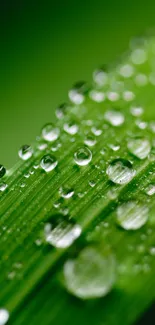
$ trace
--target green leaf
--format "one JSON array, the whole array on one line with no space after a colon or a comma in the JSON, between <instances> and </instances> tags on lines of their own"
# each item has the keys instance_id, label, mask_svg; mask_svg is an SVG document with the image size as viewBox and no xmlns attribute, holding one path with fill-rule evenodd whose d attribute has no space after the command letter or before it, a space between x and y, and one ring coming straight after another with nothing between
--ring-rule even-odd
<instances>
[{"instance_id":1,"label":"green leaf","mask_svg":"<svg viewBox=\"0 0 155 325\"><path fill-rule=\"evenodd\" d=\"M44 127L32 147L24 146L19 151L20 160L3 178L0 188L0 257L1 272L0 276L1 288L0 297L1 307L10 313L10 324L72 324L104 324L108 325L119 324L132 324L154 299L155 242L154 238L155 222L155 204L154 200L155 188L155 134L154 107L155 67L154 63L155 43L154 37L131 42L131 50L115 64L108 68L104 68L94 72L92 86L81 83L76 84L69 93L71 103L57 108L56 113L58 118L56 125L50 123ZM95 297L99 283L107 289L98 299L85 299ZM69 266L70 277L65 278L65 265ZM83 293L83 297L79 298L79 287ZM51 224L56 230L51 235ZM74 265L75 275L72 271L70 265ZM86 289L91 289L91 294L86 294Z\"/></svg>"}]
</instances>

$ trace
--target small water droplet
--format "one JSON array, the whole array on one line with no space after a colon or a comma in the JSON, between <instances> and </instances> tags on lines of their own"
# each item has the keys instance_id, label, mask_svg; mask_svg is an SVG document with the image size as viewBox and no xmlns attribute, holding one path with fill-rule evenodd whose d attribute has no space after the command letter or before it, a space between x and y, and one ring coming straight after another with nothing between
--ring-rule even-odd
<instances>
[{"instance_id":1,"label":"small water droplet","mask_svg":"<svg viewBox=\"0 0 155 325\"><path fill-rule=\"evenodd\" d=\"M146 193L150 196L154 195L155 193L155 184L149 184L147 188L146 189Z\"/></svg>"},{"instance_id":2,"label":"small water droplet","mask_svg":"<svg viewBox=\"0 0 155 325\"><path fill-rule=\"evenodd\" d=\"M67 260L64 266L63 270L65 285L68 291L79 298L84 299L90 299L102 297L106 295L112 288L115 282L116 274L116 265L114 256L108 251L100 250L96 247L87 247L82 250L79 254L76 259L72 260Z\"/></svg>"},{"instance_id":3,"label":"small water droplet","mask_svg":"<svg viewBox=\"0 0 155 325\"><path fill-rule=\"evenodd\" d=\"M136 230L140 228L147 222L148 218L148 214L149 214L147 206L143 205L145 204L138 203L135 201L130 201L128 202L123 204L117 208L117 221L120 226L126 230Z\"/></svg>"},{"instance_id":4,"label":"small water droplet","mask_svg":"<svg viewBox=\"0 0 155 325\"><path fill-rule=\"evenodd\" d=\"M0 183L0 190L1 192L5 191L8 186L6 183Z\"/></svg>"},{"instance_id":5,"label":"small water droplet","mask_svg":"<svg viewBox=\"0 0 155 325\"><path fill-rule=\"evenodd\" d=\"M147 59L147 55L145 50L143 49L142 49L138 48L140 49L135 49L131 54L131 59L134 64L139 65L144 63Z\"/></svg>"},{"instance_id":6,"label":"small water droplet","mask_svg":"<svg viewBox=\"0 0 155 325\"><path fill-rule=\"evenodd\" d=\"M123 92L123 99L128 102L133 100L135 98L135 94L131 91L127 90Z\"/></svg>"},{"instance_id":7,"label":"small water droplet","mask_svg":"<svg viewBox=\"0 0 155 325\"><path fill-rule=\"evenodd\" d=\"M5 325L7 322L9 318L9 314L8 310L4 309L5 308L0 308L0 325Z\"/></svg>"},{"instance_id":8,"label":"small water droplet","mask_svg":"<svg viewBox=\"0 0 155 325\"><path fill-rule=\"evenodd\" d=\"M103 92L96 90L91 90L89 94L89 97L94 101L98 103L103 102L105 99L105 94Z\"/></svg>"},{"instance_id":9,"label":"small water droplet","mask_svg":"<svg viewBox=\"0 0 155 325\"><path fill-rule=\"evenodd\" d=\"M125 64L119 68L119 74L125 78L130 78L134 73L134 67L132 65L128 64Z\"/></svg>"},{"instance_id":10,"label":"small water droplet","mask_svg":"<svg viewBox=\"0 0 155 325\"><path fill-rule=\"evenodd\" d=\"M97 126L96 128L95 126L91 128L92 133L96 136L100 136L101 135L103 131L102 130L97 128Z\"/></svg>"},{"instance_id":11,"label":"small water droplet","mask_svg":"<svg viewBox=\"0 0 155 325\"><path fill-rule=\"evenodd\" d=\"M150 253L150 255L155 256L155 247L151 247L149 251Z\"/></svg>"},{"instance_id":12,"label":"small water droplet","mask_svg":"<svg viewBox=\"0 0 155 325\"><path fill-rule=\"evenodd\" d=\"M78 149L74 154L74 159L77 165L81 166L85 166L89 164L91 162L92 158L92 154L90 150L86 147L82 147Z\"/></svg>"},{"instance_id":13,"label":"small water droplet","mask_svg":"<svg viewBox=\"0 0 155 325\"><path fill-rule=\"evenodd\" d=\"M135 124L136 124L138 128L143 130L147 128L147 122L143 121L137 119Z\"/></svg>"},{"instance_id":14,"label":"small water droplet","mask_svg":"<svg viewBox=\"0 0 155 325\"><path fill-rule=\"evenodd\" d=\"M31 146L27 145L23 145L18 152L19 157L23 160L27 160L31 158L33 154L33 150Z\"/></svg>"},{"instance_id":15,"label":"small water droplet","mask_svg":"<svg viewBox=\"0 0 155 325\"><path fill-rule=\"evenodd\" d=\"M143 108L138 106L139 107L131 107L131 111L130 109L132 115L136 117L137 117L141 116L144 112L144 109Z\"/></svg>"},{"instance_id":16,"label":"small water droplet","mask_svg":"<svg viewBox=\"0 0 155 325\"><path fill-rule=\"evenodd\" d=\"M120 96L118 92L110 91L111 92L107 92L107 97L111 102L115 102L115 101L119 100Z\"/></svg>"},{"instance_id":17,"label":"small water droplet","mask_svg":"<svg viewBox=\"0 0 155 325\"><path fill-rule=\"evenodd\" d=\"M96 182L94 180L90 180L89 183L89 184L92 188L96 186Z\"/></svg>"},{"instance_id":18,"label":"small water droplet","mask_svg":"<svg viewBox=\"0 0 155 325\"><path fill-rule=\"evenodd\" d=\"M114 110L110 110L106 112L104 116L105 120L109 122L111 125L115 126L119 126L123 124L124 122L124 116L121 112Z\"/></svg>"},{"instance_id":19,"label":"small water droplet","mask_svg":"<svg viewBox=\"0 0 155 325\"><path fill-rule=\"evenodd\" d=\"M78 82L78 84L77 82L69 92L69 97L71 101L75 104L79 105L83 103L85 99L85 96L88 91L88 87L85 82Z\"/></svg>"},{"instance_id":20,"label":"small water droplet","mask_svg":"<svg viewBox=\"0 0 155 325\"><path fill-rule=\"evenodd\" d=\"M66 248L68 247L80 236L81 232L81 227L77 224L71 220L67 220L67 217L64 218L64 217L60 215L56 215L52 217L51 221L45 224L44 230L44 234L46 242L57 248Z\"/></svg>"},{"instance_id":21,"label":"small water droplet","mask_svg":"<svg viewBox=\"0 0 155 325\"><path fill-rule=\"evenodd\" d=\"M107 73L105 68L104 67L99 69L98 69L94 71L93 75L93 79L96 84L101 87L107 84L108 82L108 73Z\"/></svg>"},{"instance_id":22,"label":"small water droplet","mask_svg":"<svg viewBox=\"0 0 155 325\"><path fill-rule=\"evenodd\" d=\"M149 140L142 138L134 138L136 139L132 139L128 141L127 145L129 152L133 154L135 156L140 159L144 159L147 158L151 150L151 146Z\"/></svg>"},{"instance_id":23,"label":"small water droplet","mask_svg":"<svg viewBox=\"0 0 155 325\"><path fill-rule=\"evenodd\" d=\"M114 159L109 165L106 171L106 172L108 176L111 181L117 184L126 184L130 182L135 175L135 169L134 171L131 162L127 160L123 159Z\"/></svg>"},{"instance_id":24,"label":"small water droplet","mask_svg":"<svg viewBox=\"0 0 155 325\"><path fill-rule=\"evenodd\" d=\"M75 123L77 122L71 121L64 124L64 132L65 130L68 134L73 135L74 135L78 132L79 128L77 124Z\"/></svg>"},{"instance_id":25,"label":"small water droplet","mask_svg":"<svg viewBox=\"0 0 155 325\"><path fill-rule=\"evenodd\" d=\"M68 107L69 106L65 103L62 104L58 107L56 109L56 116L58 119L62 119L66 114Z\"/></svg>"},{"instance_id":26,"label":"small water droplet","mask_svg":"<svg viewBox=\"0 0 155 325\"><path fill-rule=\"evenodd\" d=\"M96 140L92 135L88 135L86 139L85 138L84 142L87 146L92 147L96 144Z\"/></svg>"},{"instance_id":27,"label":"small water droplet","mask_svg":"<svg viewBox=\"0 0 155 325\"><path fill-rule=\"evenodd\" d=\"M74 190L71 188L64 186L59 189L59 193L62 195L60 196L66 199L70 199L74 194Z\"/></svg>"},{"instance_id":28,"label":"small water droplet","mask_svg":"<svg viewBox=\"0 0 155 325\"><path fill-rule=\"evenodd\" d=\"M49 142L52 142L58 139L60 132L59 128L54 126L52 123L48 123L50 124L47 124L43 127L42 132L42 136L44 139L45 140Z\"/></svg>"},{"instance_id":29,"label":"small water droplet","mask_svg":"<svg viewBox=\"0 0 155 325\"><path fill-rule=\"evenodd\" d=\"M41 168L47 172L50 172L51 171L57 166L58 162L54 156L49 154L44 156L43 157L41 160L40 164Z\"/></svg>"},{"instance_id":30,"label":"small water droplet","mask_svg":"<svg viewBox=\"0 0 155 325\"><path fill-rule=\"evenodd\" d=\"M135 78L135 84L140 87L146 86L148 83L148 79L146 75L141 73L140 75L140 73L136 75Z\"/></svg>"}]
</instances>

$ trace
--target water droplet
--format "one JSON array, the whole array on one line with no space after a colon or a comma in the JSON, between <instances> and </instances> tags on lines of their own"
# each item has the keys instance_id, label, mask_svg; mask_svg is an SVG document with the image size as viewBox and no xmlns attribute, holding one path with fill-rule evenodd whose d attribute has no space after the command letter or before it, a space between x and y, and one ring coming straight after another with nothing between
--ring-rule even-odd
<instances>
[{"instance_id":1,"label":"water droplet","mask_svg":"<svg viewBox=\"0 0 155 325\"><path fill-rule=\"evenodd\" d=\"M44 230L44 234L46 242L57 248L66 248L68 247L80 236L81 232L81 227L77 224L71 220L67 220L67 217L64 218L64 217L60 215L56 215L52 217L51 221L45 224Z\"/></svg>"},{"instance_id":2,"label":"water droplet","mask_svg":"<svg viewBox=\"0 0 155 325\"><path fill-rule=\"evenodd\" d=\"M155 193L155 184L149 184L149 185L146 190L146 193L150 196L154 195Z\"/></svg>"},{"instance_id":3,"label":"water droplet","mask_svg":"<svg viewBox=\"0 0 155 325\"><path fill-rule=\"evenodd\" d=\"M1 178L5 175L6 171L6 170L4 166L0 164L0 178Z\"/></svg>"},{"instance_id":4,"label":"water droplet","mask_svg":"<svg viewBox=\"0 0 155 325\"><path fill-rule=\"evenodd\" d=\"M92 135L88 135L86 139L85 138L84 142L87 146L92 147L96 144L96 140Z\"/></svg>"},{"instance_id":5,"label":"water droplet","mask_svg":"<svg viewBox=\"0 0 155 325\"><path fill-rule=\"evenodd\" d=\"M95 126L91 128L92 133L96 136L100 136L101 135L103 131L102 130L97 128L97 126L96 128Z\"/></svg>"},{"instance_id":6,"label":"water droplet","mask_svg":"<svg viewBox=\"0 0 155 325\"><path fill-rule=\"evenodd\" d=\"M134 64L139 65L144 63L147 59L146 51L143 49L135 49L131 54L131 59Z\"/></svg>"},{"instance_id":7,"label":"water droplet","mask_svg":"<svg viewBox=\"0 0 155 325\"><path fill-rule=\"evenodd\" d=\"M102 68L101 68L97 70L94 71L93 76L94 81L97 85L101 87L107 84L108 82L108 73L106 72L104 67Z\"/></svg>"},{"instance_id":8,"label":"water droplet","mask_svg":"<svg viewBox=\"0 0 155 325\"><path fill-rule=\"evenodd\" d=\"M120 149L120 145L114 144L109 144L109 147L114 151L118 151Z\"/></svg>"},{"instance_id":9,"label":"water droplet","mask_svg":"<svg viewBox=\"0 0 155 325\"><path fill-rule=\"evenodd\" d=\"M0 325L5 325L7 322L9 318L9 313L6 309L2 308L0 310Z\"/></svg>"},{"instance_id":10,"label":"water droplet","mask_svg":"<svg viewBox=\"0 0 155 325\"><path fill-rule=\"evenodd\" d=\"M75 135L78 131L79 129L78 125L75 123L77 122L71 121L64 124L64 129L67 133L71 135Z\"/></svg>"},{"instance_id":11,"label":"water droplet","mask_svg":"<svg viewBox=\"0 0 155 325\"><path fill-rule=\"evenodd\" d=\"M114 159L109 165L106 171L106 172L108 176L111 181L117 184L126 184L130 182L135 175L135 171L133 169L131 162L127 160L123 159Z\"/></svg>"},{"instance_id":12,"label":"water droplet","mask_svg":"<svg viewBox=\"0 0 155 325\"><path fill-rule=\"evenodd\" d=\"M119 126L123 124L124 122L124 116L121 112L114 110L110 110L106 112L104 116L105 120L109 122L111 125L115 126Z\"/></svg>"},{"instance_id":13,"label":"water droplet","mask_svg":"<svg viewBox=\"0 0 155 325\"><path fill-rule=\"evenodd\" d=\"M128 102L133 100L135 98L135 94L131 91L126 90L126 91L123 92L123 99Z\"/></svg>"},{"instance_id":14,"label":"water droplet","mask_svg":"<svg viewBox=\"0 0 155 325\"><path fill-rule=\"evenodd\" d=\"M41 152L42 151L46 149L47 147L47 143L39 143L38 148Z\"/></svg>"},{"instance_id":15,"label":"water droplet","mask_svg":"<svg viewBox=\"0 0 155 325\"><path fill-rule=\"evenodd\" d=\"M90 180L89 183L89 184L92 188L96 186L96 182L94 180Z\"/></svg>"},{"instance_id":16,"label":"water droplet","mask_svg":"<svg viewBox=\"0 0 155 325\"><path fill-rule=\"evenodd\" d=\"M141 86L146 86L148 83L148 79L146 75L144 74L137 74L135 77L135 84L138 86L143 87Z\"/></svg>"},{"instance_id":17,"label":"water droplet","mask_svg":"<svg viewBox=\"0 0 155 325\"><path fill-rule=\"evenodd\" d=\"M33 150L31 146L27 145L23 145L20 149L18 153L19 157L23 160L27 160L31 158L33 154Z\"/></svg>"},{"instance_id":18,"label":"water droplet","mask_svg":"<svg viewBox=\"0 0 155 325\"><path fill-rule=\"evenodd\" d=\"M43 127L42 132L42 136L44 139L45 140L51 142L57 140L59 136L60 132L59 128L54 126L51 122L50 124L47 124Z\"/></svg>"},{"instance_id":19,"label":"water droplet","mask_svg":"<svg viewBox=\"0 0 155 325\"><path fill-rule=\"evenodd\" d=\"M150 128L153 133L155 133L155 122L153 121L151 122L150 123Z\"/></svg>"},{"instance_id":20,"label":"water droplet","mask_svg":"<svg viewBox=\"0 0 155 325\"><path fill-rule=\"evenodd\" d=\"M107 93L107 97L110 101L114 102L118 100L119 100L120 96L118 92L111 91Z\"/></svg>"},{"instance_id":21,"label":"water droplet","mask_svg":"<svg viewBox=\"0 0 155 325\"><path fill-rule=\"evenodd\" d=\"M81 166L85 166L89 164L91 162L92 158L92 154L90 150L86 147L82 147L78 149L74 154L74 159L77 165Z\"/></svg>"},{"instance_id":22,"label":"water droplet","mask_svg":"<svg viewBox=\"0 0 155 325\"><path fill-rule=\"evenodd\" d=\"M1 192L5 191L8 186L6 183L0 183L0 190Z\"/></svg>"},{"instance_id":23,"label":"water droplet","mask_svg":"<svg viewBox=\"0 0 155 325\"><path fill-rule=\"evenodd\" d=\"M79 105L83 103L85 99L85 96L88 91L88 89L87 85L83 82L78 82L78 83L73 86L73 87L69 92L69 97L71 101L75 104Z\"/></svg>"},{"instance_id":24,"label":"water droplet","mask_svg":"<svg viewBox=\"0 0 155 325\"><path fill-rule=\"evenodd\" d=\"M141 138L137 138L129 140L127 145L128 149L130 152L131 153L135 156L140 159L144 159L147 158L151 150L151 146L149 141L147 139Z\"/></svg>"},{"instance_id":25,"label":"water droplet","mask_svg":"<svg viewBox=\"0 0 155 325\"><path fill-rule=\"evenodd\" d=\"M115 282L116 274L116 265L114 256L108 251L100 250L96 247L85 247L79 254L76 259L72 260L68 260L64 265L63 271L64 277L65 285L68 291L79 298L84 299L90 299L102 297L106 295L112 288Z\"/></svg>"},{"instance_id":26,"label":"water droplet","mask_svg":"<svg viewBox=\"0 0 155 325\"><path fill-rule=\"evenodd\" d=\"M54 156L49 154L44 156L43 157L41 160L40 164L41 168L47 172L50 172L51 171L57 166L58 162Z\"/></svg>"},{"instance_id":27,"label":"water droplet","mask_svg":"<svg viewBox=\"0 0 155 325\"><path fill-rule=\"evenodd\" d=\"M68 110L68 105L65 103L62 104L58 107L56 109L56 116L58 119L62 119L66 114L67 108Z\"/></svg>"},{"instance_id":28,"label":"water droplet","mask_svg":"<svg viewBox=\"0 0 155 325\"><path fill-rule=\"evenodd\" d=\"M140 228L147 222L148 218L148 208L144 205L135 201L130 201L128 202L123 204L117 208L117 221L120 226L126 230L135 230Z\"/></svg>"},{"instance_id":29,"label":"water droplet","mask_svg":"<svg viewBox=\"0 0 155 325\"><path fill-rule=\"evenodd\" d=\"M155 256L155 247L151 247L149 251L150 253L150 255Z\"/></svg>"},{"instance_id":30,"label":"water droplet","mask_svg":"<svg viewBox=\"0 0 155 325\"><path fill-rule=\"evenodd\" d=\"M136 120L136 123L134 124L136 124L138 128L143 130L146 129L147 125L147 122L139 120Z\"/></svg>"},{"instance_id":31,"label":"water droplet","mask_svg":"<svg viewBox=\"0 0 155 325\"><path fill-rule=\"evenodd\" d=\"M62 187L61 187L59 191L61 195L61 197L65 198L66 199L70 199L74 194L74 190L71 188L69 188L65 186L64 186Z\"/></svg>"},{"instance_id":32,"label":"water droplet","mask_svg":"<svg viewBox=\"0 0 155 325\"><path fill-rule=\"evenodd\" d=\"M131 114L136 117L141 116L142 115L144 111L142 107L131 107Z\"/></svg>"},{"instance_id":33,"label":"water droplet","mask_svg":"<svg viewBox=\"0 0 155 325\"><path fill-rule=\"evenodd\" d=\"M99 103L104 101L105 99L105 94L103 92L96 90L91 90L89 94L89 97L94 101Z\"/></svg>"},{"instance_id":34,"label":"water droplet","mask_svg":"<svg viewBox=\"0 0 155 325\"><path fill-rule=\"evenodd\" d=\"M126 64L122 66L119 68L119 74L125 78L130 78L134 73L134 68L133 66L129 64Z\"/></svg>"}]
</instances>

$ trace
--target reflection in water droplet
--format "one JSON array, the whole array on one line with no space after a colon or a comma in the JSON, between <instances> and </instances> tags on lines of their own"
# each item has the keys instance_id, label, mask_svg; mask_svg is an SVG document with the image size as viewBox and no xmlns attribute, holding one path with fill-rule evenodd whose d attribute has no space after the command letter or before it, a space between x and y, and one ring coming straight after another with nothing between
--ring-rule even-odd
<instances>
[{"instance_id":1,"label":"reflection in water droplet","mask_svg":"<svg viewBox=\"0 0 155 325\"><path fill-rule=\"evenodd\" d=\"M6 309L2 308L0 310L0 325L5 325L7 322L9 318L9 313Z\"/></svg>"},{"instance_id":2,"label":"reflection in water droplet","mask_svg":"<svg viewBox=\"0 0 155 325\"><path fill-rule=\"evenodd\" d=\"M5 191L8 186L6 183L0 183L0 190L1 192Z\"/></svg>"},{"instance_id":3,"label":"reflection in water droplet","mask_svg":"<svg viewBox=\"0 0 155 325\"><path fill-rule=\"evenodd\" d=\"M41 160L40 164L41 168L47 172L50 172L51 171L57 166L58 162L54 156L49 154L44 156L43 157Z\"/></svg>"},{"instance_id":4,"label":"reflection in water droplet","mask_svg":"<svg viewBox=\"0 0 155 325\"><path fill-rule=\"evenodd\" d=\"M117 208L117 221L120 226L126 230L135 230L140 228L147 222L148 218L149 210L148 212L148 207L140 203L138 203L135 201L130 201L128 202L123 204Z\"/></svg>"},{"instance_id":5,"label":"reflection in water droplet","mask_svg":"<svg viewBox=\"0 0 155 325\"><path fill-rule=\"evenodd\" d=\"M78 132L79 128L77 124L73 121L71 121L64 124L64 129L68 134L73 135L74 135Z\"/></svg>"},{"instance_id":6,"label":"reflection in water droplet","mask_svg":"<svg viewBox=\"0 0 155 325\"><path fill-rule=\"evenodd\" d=\"M55 127L52 123L48 123L50 124L47 124L43 127L42 132L42 136L44 139L45 140L51 142L56 140L57 139L58 139L60 132L59 128Z\"/></svg>"},{"instance_id":7,"label":"reflection in water droplet","mask_svg":"<svg viewBox=\"0 0 155 325\"><path fill-rule=\"evenodd\" d=\"M18 152L19 157L23 160L27 160L31 158L33 154L33 150L31 146L27 145L23 145Z\"/></svg>"},{"instance_id":8,"label":"reflection in water droplet","mask_svg":"<svg viewBox=\"0 0 155 325\"><path fill-rule=\"evenodd\" d=\"M105 120L109 122L111 125L115 126L119 126L123 124L124 122L124 116L121 112L114 110L110 110L106 112L104 116Z\"/></svg>"},{"instance_id":9,"label":"reflection in water droplet","mask_svg":"<svg viewBox=\"0 0 155 325\"><path fill-rule=\"evenodd\" d=\"M127 145L128 149L130 152L131 153L135 156L140 159L144 159L147 158L151 150L151 146L149 141L147 139L141 138L137 138L129 140Z\"/></svg>"},{"instance_id":10,"label":"reflection in water droplet","mask_svg":"<svg viewBox=\"0 0 155 325\"><path fill-rule=\"evenodd\" d=\"M52 217L51 221L45 224L44 231L45 241L53 246L57 248L66 248L68 247L80 236L81 232L81 227L77 224L71 220L68 220L66 216L64 219L64 217L60 215L56 215Z\"/></svg>"},{"instance_id":11,"label":"reflection in water droplet","mask_svg":"<svg viewBox=\"0 0 155 325\"><path fill-rule=\"evenodd\" d=\"M109 165L106 171L106 172L108 176L111 181L117 184L126 184L130 182L135 175L135 171L133 170L132 165L130 162L130 161L123 159L114 159Z\"/></svg>"},{"instance_id":12,"label":"reflection in water droplet","mask_svg":"<svg viewBox=\"0 0 155 325\"><path fill-rule=\"evenodd\" d=\"M74 154L74 159L77 165L78 164L80 166L85 166L89 164L91 162L92 158L92 154L90 150L86 147L82 147L78 149Z\"/></svg>"},{"instance_id":13,"label":"reflection in water droplet","mask_svg":"<svg viewBox=\"0 0 155 325\"><path fill-rule=\"evenodd\" d=\"M79 105L83 103L85 99L85 96L88 91L88 89L87 85L83 82L78 82L80 83L75 84L71 90L69 92L69 97L71 101L75 104Z\"/></svg>"},{"instance_id":14,"label":"reflection in water droplet","mask_svg":"<svg viewBox=\"0 0 155 325\"><path fill-rule=\"evenodd\" d=\"M1 178L5 175L6 171L6 170L4 166L0 164L0 178Z\"/></svg>"},{"instance_id":15,"label":"reflection in water droplet","mask_svg":"<svg viewBox=\"0 0 155 325\"><path fill-rule=\"evenodd\" d=\"M64 265L64 269L63 269L65 285L68 291L74 295L82 299L89 299L98 298L106 295L112 288L115 282L116 274L115 263L115 259L113 255L108 251L100 250L96 247L86 247L81 251L76 259L72 260L68 260Z\"/></svg>"}]
</instances>

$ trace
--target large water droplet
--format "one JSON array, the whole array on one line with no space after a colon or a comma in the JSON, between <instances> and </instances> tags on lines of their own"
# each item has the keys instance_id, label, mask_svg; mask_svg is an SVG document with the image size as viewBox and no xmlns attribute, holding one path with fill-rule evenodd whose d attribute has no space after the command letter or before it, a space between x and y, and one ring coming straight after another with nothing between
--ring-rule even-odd
<instances>
[{"instance_id":1,"label":"large water droplet","mask_svg":"<svg viewBox=\"0 0 155 325\"><path fill-rule=\"evenodd\" d=\"M135 156L140 159L144 159L147 158L151 150L151 146L149 140L142 138L137 138L129 140L127 145L128 149L130 152L131 153Z\"/></svg>"},{"instance_id":2,"label":"large water droplet","mask_svg":"<svg viewBox=\"0 0 155 325\"><path fill-rule=\"evenodd\" d=\"M78 125L75 123L77 122L71 121L64 124L64 129L67 133L71 135L75 135L78 131L79 129Z\"/></svg>"},{"instance_id":3,"label":"large water droplet","mask_svg":"<svg viewBox=\"0 0 155 325\"><path fill-rule=\"evenodd\" d=\"M80 236L81 232L81 227L73 221L72 220L68 220L66 216L64 219L64 217L60 215L56 215L52 217L51 221L45 224L44 230L44 234L46 242L57 248L66 248L68 247Z\"/></svg>"},{"instance_id":4,"label":"large water droplet","mask_svg":"<svg viewBox=\"0 0 155 325\"><path fill-rule=\"evenodd\" d=\"M5 175L6 171L6 170L4 166L0 164L0 178L1 178Z\"/></svg>"},{"instance_id":5,"label":"large water droplet","mask_svg":"<svg viewBox=\"0 0 155 325\"><path fill-rule=\"evenodd\" d=\"M33 154L33 150L31 146L27 145L23 145L18 152L19 157L23 160L27 160L31 158Z\"/></svg>"},{"instance_id":6,"label":"large water droplet","mask_svg":"<svg viewBox=\"0 0 155 325\"><path fill-rule=\"evenodd\" d=\"M106 171L106 172L108 176L111 181L117 184L126 184L130 182L135 175L135 170L133 170L132 163L131 165L130 161L123 159L114 159L109 165Z\"/></svg>"},{"instance_id":7,"label":"large water droplet","mask_svg":"<svg viewBox=\"0 0 155 325\"><path fill-rule=\"evenodd\" d=\"M69 292L78 297L82 299L89 299L98 298L106 295L112 288L114 284L116 276L115 265L115 259L113 255L108 251L100 250L96 247L86 247L81 251L76 259L72 260L68 260L64 265L64 269L63 269L65 285Z\"/></svg>"},{"instance_id":8,"label":"large water droplet","mask_svg":"<svg viewBox=\"0 0 155 325\"><path fill-rule=\"evenodd\" d=\"M85 95L88 91L88 87L87 86L84 82L78 82L78 84L77 82L69 92L69 97L71 101L75 104L79 105L83 103L85 99Z\"/></svg>"},{"instance_id":9,"label":"large water droplet","mask_svg":"<svg viewBox=\"0 0 155 325\"><path fill-rule=\"evenodd\" d=\"M105 120L109 122L111 125L115 126L119 126L123 124L124 122L124 116L121 112L114 110L110 110L106 112L104 116Z\"/></svg>"},{"instance_id":10,"label":"large water droplet","mask_svg":"<svg viewBox=\"0 0 155 325\"><path fill-rule=\"evenodd\" d=\"M0 325L5 325L7 322L9 318L9 312L5 309L1 308L0 311Z\"/></svg>"},{"instance_id":11,"label":"large water droplet","mask_svg":"<svg viewBox=\"0 0 155 325\"><path fill-rule=\"evenodd\" d=\"M92 158L92 154L90 150L86 147L82 147L78 149L74 154L74 159L77 165L81 166L85 166L89 164L91 162Z\"/></svg>"},{"instance_id":12,"label":"large water droplet","mask_svg":"<svg viewBox=\"0 0 155 325\"><path fill-rule=\"evenodd\" d=\"M40 164L41 168L45 170L46 172L50 172L51 171L57 166L58 162L54 156L49 154L44 156L43 157L41 160Z\"/></svg>"},{"instance_id":13,"label":"large water droplet","mask_svg":"<svg viewBox=\"0 0 155 325\"><path fill-rule=\"evenodd\" d=\"M147 206L143 205L145 204L138 203L135 201L130 201L128 202L123 204L117 208L117 221L120 226L126 230L135 230L141 228L147 221L149 212Z\"/></svg>"},{"instance_id":14,"label":"large water droplet","mask_svg":"<svg viewBox=\"0 0 155 325\"><path fill-rule=\"evenodd\" d=\"M56 140L57 139L58 139L60 132L59 128L55 127L52 123L48 124L47 124L43 127L42 132L42 137L47 141L51 142Z\"/></svg>"}]
</instances>

